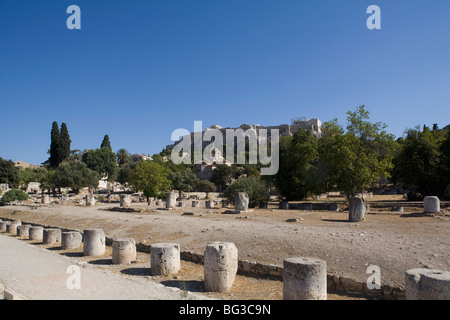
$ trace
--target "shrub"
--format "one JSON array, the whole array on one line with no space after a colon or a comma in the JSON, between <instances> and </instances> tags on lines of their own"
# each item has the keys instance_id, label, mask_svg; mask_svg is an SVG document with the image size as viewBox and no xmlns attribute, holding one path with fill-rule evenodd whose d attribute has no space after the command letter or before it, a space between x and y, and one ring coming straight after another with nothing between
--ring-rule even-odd
<instances>
[{"instance_id":1,"label":"shrub","mask_svg":"<svg viewBox=\"0 0 450 320\"><path fill-rule=\"evenodd\" d=\"M228 201L234 204L235 195L239 192L246 192L249 197L249 207L256 207L269 200L269 189L264 181L255 176L251 176L238 179L229 185L224 194Z\"/></svg>"},{"instance_id":2,"label":"shrub","mask_svg":"<svg viewBox=\"0 0 450 320\"><path fill-rule=\"evenodd\" d=\"M8 191L1 197L0 204L3 205L10 202L16 201L23 201L28 199L28 194L27 194L21 190L13 189Z\"/></svg>"},{"instance_id":3,"label":"shrub","mask_svg":"<svg viewBox=\"0 0 450 320\"><path fill-rule=\"evenodd\" d=\"M19 171L18 167L15 167L15 163L13 161L9 160L4 160L4 159L0 157L0 183L3 184L3 183L8 184L12 188L18 188L19 186Z\"/></svg>"}]
</instances>

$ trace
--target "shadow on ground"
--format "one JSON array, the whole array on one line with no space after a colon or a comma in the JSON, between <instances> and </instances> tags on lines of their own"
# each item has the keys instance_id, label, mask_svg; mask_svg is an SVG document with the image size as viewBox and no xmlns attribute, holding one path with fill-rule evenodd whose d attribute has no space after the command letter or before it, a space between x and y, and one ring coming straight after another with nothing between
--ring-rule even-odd
<instances>
[{"instance_id":1,"label":"shadow on ground","mask_svg":"<svg viewBox=\"0 0 450 320\"><path fill-rule=\"evenodd\" d=\"M179 288L180 290L194 292L205 292L204 285L203 281L195 280L168 280L160 282L162 285L172 287Z\"/></svg>"}]
</instances>

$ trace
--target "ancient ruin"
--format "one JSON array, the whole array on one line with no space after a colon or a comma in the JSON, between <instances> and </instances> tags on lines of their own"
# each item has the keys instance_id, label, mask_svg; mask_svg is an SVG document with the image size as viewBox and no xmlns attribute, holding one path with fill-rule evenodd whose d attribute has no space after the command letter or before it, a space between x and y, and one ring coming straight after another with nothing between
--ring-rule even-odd
<instances>
[{"instance_id":1,"label":"ancient ruin","mask_svg":"<svg viewBox=\"0 0 450 320\"><path fill-rule=\"evenodd\" d=\"M82 235L80 232L74 231L65 231L67 232L62 232L61 241L61 249L64 250L69 250L77 248L81 246L82 240Z\"/></svg>"},{"instance_id":2,"label":"ancient ruin","mask_svg":"<svg viewBox=\"0 0 450 320\"><path fill-rule=\"evenodd\" d=\"M42 241L44 245L54 245L60 243L61 243L62 233L61 229L57 228L47 228L43 230L43 239Z\"/></svg>"},{"instance_id":3,"label":"ancient ruin","mask_svg":"<svg viewBox=\"0 0 450 320\"><path fill-rule=\"evenodd\" d=\"M130 238L121 238L113 240L112 251L112 264L129 264L136 260L136 243L134 239Z\"/></svg>"},{"instance_id":4,"label":"ancient ruin","mask_svg":"<svg viewBox=\"0 0 450 320\"><path fill-rule=\"evenodd\" d=\"M213 242L207 244L204 256L204 281L205 289L208 291L226 292L230 290L234 282L238 267L238 251L236 247L233 243L221 242Z\"/></svg>"},{"instance_id":5,"label":"ancient ruin","mask_svg":"<svg viewBox=\"0 0 450 320\"><path fill-rule=\"evenodd\" d=\"M150 252L150 267L152 275L163 275L165 276L173 274L177 274L180 269L180 248L179 244L163 243L151 245Z\"/></svg>"},{"instance_id":6,"label":"ancient ruin","mask_svg":"<svg viewBox=\"0 0 450 320\"><path fill-rule=\"evenodd\" d=\"M102 229L87 229L83 231L84 243L83 250L84 256L101 256L105 254L106 247L105 246L105 235Z\"/></svg>"},{"instance_id":7,"label":"ancient ruin","mask_svg":"<svg viewBox=\"0 0 450 320\"><path fill-rule=\"evenodd\" d=\"M327 274L326 261L313 258L305 258L300 257L285 259L283 263L283 300L327 300Z\"/></svg>"},{"instance_id":8,"label":"ancient ruin","mask_svg":"<svg viewBox=\"0 0 450 320\"><path fill-rule=\"evenodd\" d=\"M447 271L420 268L407 270L405 274L405 291L407 300L450 300L450 272Z\"/></svg>"},{"instance_id":9,"label":"ancient ruin","mask_svg":"<svg viewBox=\"0 0 450 320\"><path fill-rule=\"evenodd\" d=\"M29 230L29 240L34 241L41 241L43 240L43 236L44 228L41 226L31 226Z\"/></svg>"}]
</instances>

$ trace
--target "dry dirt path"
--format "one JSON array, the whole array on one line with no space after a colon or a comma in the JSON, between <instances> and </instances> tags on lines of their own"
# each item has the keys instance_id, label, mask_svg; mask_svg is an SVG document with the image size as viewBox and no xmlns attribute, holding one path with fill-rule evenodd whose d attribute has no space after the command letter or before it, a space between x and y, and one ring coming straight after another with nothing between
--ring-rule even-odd
<instances>
[{"instance_id":1,"label":"dry dirt path","mask_svg":"<svg viewBox=\"0 0 450 320\"><path fill-rule=\"evenodd\" d=\"M182 296L180 290L169 287L137 277L129 277L96 267L87 263L81 263L76 259L65 257L40 248L11 237L0 235L0 282L9 290L11 289L28 299L35 300L147 300L179 300ZM183 293L183 299L201 299L201 297L190 293ZM79 271L79 286L75 280L76 272L77 267Z\"/></svg>"}]
</instances>

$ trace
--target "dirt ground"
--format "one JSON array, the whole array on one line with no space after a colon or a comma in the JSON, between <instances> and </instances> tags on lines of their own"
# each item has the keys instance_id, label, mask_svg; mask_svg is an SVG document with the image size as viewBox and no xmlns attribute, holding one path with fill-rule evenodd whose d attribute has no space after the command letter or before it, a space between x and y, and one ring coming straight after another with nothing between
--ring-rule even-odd
<instances>
[{"instance_id":1,"label":"dirt ground","mask_svg":"<svg viewBox=\"0 0 450 320\"><path fill-rule=\"evenodd\" d=\"M139 213L127 213L110 211L118 203L108 204L99 204L95 207L52 205L31 209L25 206L0 207L0 217L18 219L23 221L75 229L102 228L109 238L132 237L138 242L151 243L171 242L180 243L182 251L189 251L203 254L206 244L211 241L227 241L235 243L239 252L239 259L279 265L288 257L301 256L313 257L326 260L328 273L364 282L370 275L366 273L368 265L378 265L381 271L381 284L404 288L404 275L406 270L413 268L426 268L450 270L449 250L450 246L450 208L444 206L440 215L423 215L421 208L405 208L404 212L393 212L385 208L373 208L364 221L358 223L348 222L348 212L280 210L271 207L240 214L221 214L227 209L186 208L175 210L163 210L141 203L133 203L132 207L144 210ZM104 259L89 262L131 276L141 276L189 291L202 292L203 269L201 265L182 261L182 269L177 276L165 278L153 277L148 274L149 255L138 253L138 263L122 268L111 265L107 254ZM202 293L208 296L227 299L282 299L282 281L238 276L232 289L228 294ZM398 196L374 196L371 202L374 206L385 201L402 201ZM356 298L330 294L328 299L352 299ZM80 250L71 253L57 252L81 257ZM298 222L285 222L291 218L297 218ZM188 211L195 215L182 215Z\"/></svg>"}]
</instances>

